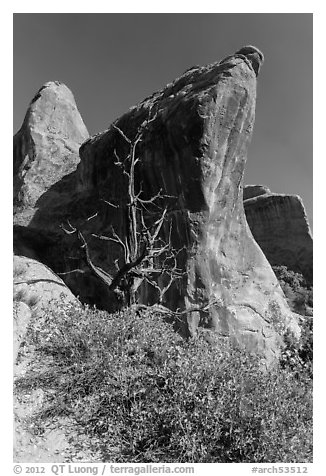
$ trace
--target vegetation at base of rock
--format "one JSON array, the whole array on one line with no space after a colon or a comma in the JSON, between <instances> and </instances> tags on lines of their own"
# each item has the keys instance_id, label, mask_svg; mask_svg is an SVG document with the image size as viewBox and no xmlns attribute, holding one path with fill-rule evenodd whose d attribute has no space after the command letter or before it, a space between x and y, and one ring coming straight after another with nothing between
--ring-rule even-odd
<instances>
[{"instance_id":1,"label":"vegetation at base of rock","mask_svg":"<svg viewBox=\"0 0 326 476\"><path fill-rule=\"evenodd\" d=\"M229 344L210 345L199 336L195 339L185 340L158 314L151 311L137 312L131 309L111 315L103 311L87 308L78 309L70 305L58 306L56 312L48 312L31 323L26 338L26 346L34 347L34 357L27 373L16 381L16 392L25 394L37 388L42 389L45 397L41 412L33 417L33 427L38 434L44 432L48 421L67 415L80 431L88 435L87 446L101 453L101 461L125 462L312 462L312 381L310 372L295 359L264 372L257 358Z\"/></svg>"},{"instance_id":2,"label":"vegetation at base of rock","mask_svg":"<svg viewBox=\"0 0 326 476\"><path fill-rule=\"evenodd\" d=\"M313 374L313 319L308 319L301 322L301 337L299 345L294 341L292 336L288 332L284 336L285 346L282 352L280 363L281 367L286 367L296 374L303 372L312 378Z\"/></svg>"},{"instance_id":3,"label":"vegetation at base of rock","mask_svg":"<svg viewBox=\"0 0 326 476\"><path fill-rule=\"evenodd\" d=\"M313 303L313 289L301 273L295 272L289 269L285 266L273 266L273 269L278 279L291 310L305 316L300 322L301 334L300 343L295 342L289 333L285 333L284 337L285 343L280 364L287 366L292 369L300 367L304 367L306 372L312 376L313 368L313 320L312 316L306 316L308 309L312 311Z\"/></svg>"},{"instance_id":4,"label":"vegetation at base of rock","mask_svg":"<svg viewBox=\"0 0 326 476\"><path fill-rule=\"evenodd\" d=\"M188 326L184 325L184 334L195 333L201 324L224 333L224 327L251 349L261 349L269 361L277 357L280 335L287 327L299 335L299 330L265 256L248 228L244 211L243 182L247 152L253 133L256 104L257 77L264 55L256 48L249 45L219 61L191 69L125 112L104 131L89 137L69 89L61 83L49 82L41 88L29 107L22 127L14 138L14 185L15 207L15 252L43 263L61 277L68 288L83 302L111 312L136 303L150 305L157 303L177 312L196 306L207 308L203 313L188 312Z\"/></svg>"},{"instance_id":5,"label":"vegetation at base of rock","mask_svg":"<svg viewBox=\"0 0 326 476\"><path fill-rule=\"evenodd\" d=\"M273 266L273 270L281 286L289 305L292 310L302 315L305 315L307 307L313 308L313 288L306 280L302 274L291 270L284 266Z\"/></svg>"}]
</instances>

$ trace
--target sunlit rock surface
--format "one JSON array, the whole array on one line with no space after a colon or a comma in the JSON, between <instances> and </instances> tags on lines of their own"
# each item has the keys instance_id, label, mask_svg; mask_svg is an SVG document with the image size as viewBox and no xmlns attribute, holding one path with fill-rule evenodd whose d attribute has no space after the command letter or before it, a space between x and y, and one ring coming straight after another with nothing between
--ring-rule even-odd
<instances>
[{"instance_id":1,"label":"sunlit rock surface","mask_svg":"<svg viewBox=\"0 0 326 476\"><path fill-rule=\"evenodd\" d=\"M306 212L301 198L296 195L278 194L272 193L269 189L265 189L264 193L257 193L264 186L246 186L244 189L244 204L246 216L249 225L255 239L263 251L271 265L284 265L293 271L300 272L311 285L313 278L313 240ZM257 194L253 194L253 187L256 187L256 193Z\"/></svg>"},{"instance_id":2,"label":"sunlit rock surface","mask_svg":"<svg viewBox=\"0 0 326 476\"><path fill-rule=\"evenodd\" d=\"M122 237L127 233L126 207L128 180L121 164L125 161L129 150L128 140L133 141L142 125L143 133L136 150L138 160L135 170L135 186L145 199L150 199L160 193L166 197L161 209L168 207L167 217L160 236L165 243L170 240L177 253L177 265L184 273L181 279L176 279L164 297L164 304L171 309L185 310L208 304L208 310L188 312L184 325L189 333L194 335L198 326L205 326L222 339L233 339L272 360L278 353L283 334L289 327L297 335L298 329L295 316L290 312L281 289L268 261L254 239L246 221L243 204L243 177L248 148L254 127L257 76L264 57L255 47L246 47L222 61L203 67L194 67L160 91L147 98L118 119L109 129L86 140L80 148L80 161L76 171L58 182L40 197L48 206L40 208L29 223L30 228L58 234L58 251L54 260L53 250L48 263L57 271L67 271L78 267L81 272L66 274L64 280L74 292L87 302L93 300L98 305L110 307L109 296L89 268L76 234L59 234L62 222L82 231L87 241L92 262L108 273L112 273L123 252L118 244L95 236L112 236L112 229ZM144 281L139 289L138 301L147 304L155 302L155 289ZM64 191L59 207L55 205L52 188ZM158 286L164 285L158 278Z\"/></svg>"}]
</instances>

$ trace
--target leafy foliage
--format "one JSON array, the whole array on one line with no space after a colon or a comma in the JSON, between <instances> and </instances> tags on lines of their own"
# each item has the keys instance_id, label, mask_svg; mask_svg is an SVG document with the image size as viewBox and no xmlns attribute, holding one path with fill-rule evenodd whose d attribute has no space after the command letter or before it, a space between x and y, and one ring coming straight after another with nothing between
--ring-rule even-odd
<instances>
[{"instance_id":1,"label":"leafy foliage","mask_svg":"<svg viewBox=\"0 0 326 476\"><path fill-rule=\"evenodd\" d=\"M285 342L285 346L282 352L280 364L283 368L288 368L294 375L297 374L304 373L312 379L313 375L313 318L308 318L301 321L301 338L299 343L293 340L293 336L289 333L286 333L284 337Z\"/></svg>"},{"instance_id":2,"label":"leafy foliage","mask_svg":"<svg viewBox=\"0 0 326 476\"><path fill-rule=\"evenodd\" d=\"M306 462L312 460L312 385L309 373L301 365L291 369L287 364L264 372L258 359L238 349L221 345L217 348L199 339L184 341L159 314L148 311L138 313L129 309L114 315L88 308L79 309L59 306L55 315L46 314L31 325L27 339L35 348L35 358L28 373L17 381L17 391L27 391L34 388L42 388L46 397L46 403L34 422L34 426L40 434L44 431L47 419L67 415L89 436L91 444L100 452L102 461L129 462Z\"/></svg>"},{"instance_id":3,"label":"leafy foliage","mask_svg":"<svg viewBox=\"0 0 326 476\"><path fill-rule=\"evenodd\" d=\"M289 304L290 307L293 311L303 315L305 315L307 311L307 307L313 308L313 291L312 287L309 287L305 279L301 274L288 269L286 266L274 266L273 269L276 275Z\"/></svg>"},{"instance_id":4,"label":"leafy foliage","mask_svg":"<svg viewBox=\"0 0 326 476\"><path fill-rule=\"evenodd\" d=\"M313 367L313 320L311 316L306 316L308 310L312 308L313 304L313 290L308 285L302 274L290 270L285 266L275 266L273 269L279 281L291 309L299 314L306 317L299 322L301 329L301 338L299 344L295 342L290 334L285 334L285 347L282 354L281 365L288 368L292 371L298 371L298 369L302 369L312 377Z\"/></svg>"}]
</instances>

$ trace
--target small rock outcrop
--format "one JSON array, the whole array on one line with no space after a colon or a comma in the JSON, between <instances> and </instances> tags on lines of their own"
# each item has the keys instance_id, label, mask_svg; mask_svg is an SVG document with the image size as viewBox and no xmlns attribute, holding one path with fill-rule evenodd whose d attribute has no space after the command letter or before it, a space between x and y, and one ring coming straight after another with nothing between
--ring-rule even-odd
<instances>
[{"instance_id":1,"label":"small rock outcrop","mask_svg":"<svg viewBox=\"0 0 326 476\"><path fill-rule=\"evenodd\" d=\"M13 281L14 288L13 292L14 304L14 361L17 358L19 347L25 335L32 313L39 315L45 310L50 312L60 304L72 304L77 307L81 305L78 300L67 287L63 281L45 265L33 259L28 258L24 256L14 256L14 283Z\"/></svg>"},{"instance_id":2,"label":"small rock outcrop","mask_svg":"<svg viewBox=\"0 0 326 476\"><path fill-rule=\"evenodd\" d=\"M301 198L296 195L277 194L273 193L266 187L259 185L250 185L245 187L243 192L244 204L247 221L255 239L261 248L271 265L284 265L289 269L301 273L305 278L309 284L312 284L313 274L313 241L305 209Z\"/></svg>"},{"instance_id":3,"label":"small rock outcrop","mask_svg":"<svg viewBox=\"0 0 326 476\"><path fill-rule=\"evenodd\" d=\"M243 204L243 174L254 124L256 95L256 79L263 61L263 54L256 48L248 45L218 63L189 69L179 78L131 109L116 121L109 129L86 140L80 148L81 160L75 172L48 189L41 198L48 204L47 210L40 208L32 217L28 225L34 229L57 233L63 223L68 227L62 238L57 256L61 266L60 271L68 271L78 267L80 272L66 274L64 278L72 290L82 298L90 292L91 277L100 286L100 282L90 268L99 270L108 278L124 258L123 246L118 241L128 235L130 217L127 212L130 181L126 172L130 154L130 144L137 142L133 187L153 211L152 197L161 197L161 210L167 210L159 236L162 244L169 242L176 252L176 264L181 276L173 282L165 295L163 304L173 310L185 310L187 330L194 335L199 325L213 330L219 338L235 340L271 360L278 354L284 332L289 328L298 336L299 329L294 315L290 312L282 291L269 263L254 239L246 221ZM139 286L138 302L149 305L153 300L153 289L144 279ZM63 208L53 205L52 187L70 191ZM81 232L85 242L82 248L78 238ZM166 285L157 277L157 287ZM198 311L189 311L195 306Z\"/></svg>"},{"instance_id":4,"label":"small rock outcrop","mask_svg":"<svg viewBox=\"0 0 326 476\"><path fill-rule=\"evenodd\" d=\"M271 193L270 189L263 185L245 185L243 191L243 200L246 200L252 198L269 193Z\"/></svg>"},{"instance_id":5,"label":"small rock outcrop","mask_svg":"<svg viewBox=\"0 0 326 476\"><path fill-rule=\"evenodd\" d=\"M42 86L31 102L21 128L14 137L14 191L15 223L22 225L28 225L35 212L39 208L45 208L49 202L59 206L63 199L62 195L64 191L62 187L52 187L64 177L74 171L79 161L78 151L80 146L89 135L76 106L74 98L70 90L62 83L55 81L49 82ZM48 191L52 186L51 193L47 194L46 201L41 199L44 192Z\"/></svg>"}]
</instances>

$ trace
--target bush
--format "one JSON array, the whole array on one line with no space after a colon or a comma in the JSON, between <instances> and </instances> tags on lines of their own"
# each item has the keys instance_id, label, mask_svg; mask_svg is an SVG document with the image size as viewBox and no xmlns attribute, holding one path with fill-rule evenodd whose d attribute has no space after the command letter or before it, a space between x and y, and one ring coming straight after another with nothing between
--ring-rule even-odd
<instances>
[{"instance_id":1,"label":"bush","mask_svg":"<svg viewBox=\"0 0 326 476\"><path fill-rule=\"evenodd\" d=\"M262 372L258 360L240 350L222 345L217 349L199 339L184 341L159 314L147 311L140 314L129 310L112 315L92 309L60 308L54 316L46 315L29 329L28 341L35 346L37 357L29 373L17 382L17 389L42 388L46 396L46 404L34 423L40 432L44 431L46 418L68 415L90 436L94 448L101 451L101 461L129 462L312 462L312 384L308 374L301 368L294 371L285 366Z\"/></svg>"},{"instance_id":2,"label":"bush","mask_svg":"<svg viewBox=\"0 0 326 476\"><path fill-rule=\"evenodd\" d=\"M280 362L281 366L290 370L295 375L304 373L312 379L313 377L313 319L308 317L300 322L301 332L301 337L299 343L295 340L293 340L293 335L287 332L284 336L285 346L283 350Z\"/></svg>"},{"instance_id":3,"label":"bush","mask_svg":"<svg viewBox=\"0 0 326 476\"><path fill-rule=\"evenodd\" d=\"M313 308L313 291L312 287L309 287L305 279L301 274L288 269L286 266L273 266L274 272L278 280L287 299L288 303L290 307L293 311L303 315L307 314L306 313L307 307Z\"/></svg>"}]
</instances>

